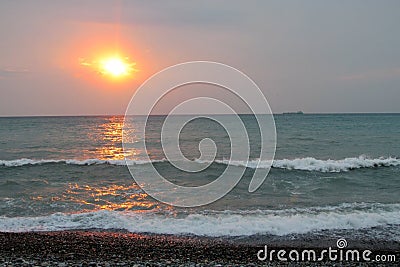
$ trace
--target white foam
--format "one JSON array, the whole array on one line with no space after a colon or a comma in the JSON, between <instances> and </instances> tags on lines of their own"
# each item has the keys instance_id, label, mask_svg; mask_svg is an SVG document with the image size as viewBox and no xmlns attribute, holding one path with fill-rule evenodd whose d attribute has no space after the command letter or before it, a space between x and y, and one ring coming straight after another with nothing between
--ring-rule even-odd
<instances>
[{"instance_id":1,"label":"white foam","mask_svg":"<svg viewBox=\"0 0 400 267\"><path fill-rule=\"evenodd\" d=\"M9 160L0 160L0 166L13 167L18 167L28 165L38 165L54 163L62 163L70 165L99 165L104 164L124 166L127 165L142 164L146 164L150 163L149 161L143 160L113 160L91 159L80 160L74 159L45 159L37 160L22 158L23 159ZM151 162L160 162L166 161L164 160L155 160Z\"/></svg>"},{"instance_id":2,"label":"white foam","mask_svg":"<svg viewBox=\"0 0 400 267\"><path fill-rule=\"evenodd\" d=\"M291 159L278 159L274 160L272 167L276 168L292 170L312 171L325 172L338 172L347 171L355 169L366 168L386 167L395 166L400 166L400 159L391 157L385 158L383 157L370 159L365 156L361 156L335 160L330 159L326 160L321 160L310 157ZM30 165L38 165L52 163L62 163L74 165L93 165L106 164L123 166L128 165L147 164L151 162L144 160L113 160L91 159L80 160L72 159L45 159L37 160L22 158L23 159L11 160L0 160L0 166L15 167ZM249 160L248 162L244 161L215 160L216 163L251 168L270 168L270 162L268 161ZM160 160L152 160L152 163L159 162L166 162L165 158ZM197 160L195 161L199 163L207 163Z\"/></svg>"},{"instance_id":3,"label":"white foam","mask_svg":"<svg viewBox=\"0 0 400 267\"><path fill-rule=\"evenodd\" d=\"M291 159L275 159L271 167L276 168L292 170L314 171L323 172L338 172L347 171L355 169L366 168L386 167L393 166L400 166L400 159L391 157L385 158L381 157L379 158L370 159L364 156L358 156L360 157L355 157L338 160L321 160L311 157ZM216 163L227 164L251 168L269 168L271 164L267 161L250 160L249 162L241 161L217 160Z\"/></svg>"},{"instance_id":4,"label":"white foam","mask_svg":"<svg viewBox=\"0 0 400 267\"><path fill-rule=\"evenodd\" d=\"M400 204L381 204L381 206L370 206L366 209L352 206L351 210L342 206L323 208L315 208L299 210L263 211L236 212L230 211L219 212L187 214L183 216L170 216L156 212L141 213L110 211L98 211L72 214L56 213L48 216L36 217L0 217L0 231L7 232L42 231L51 231L98 228L103 229L123 229L137 233L147 232L161 234L189 234L209 236L247 236L257 234L271 234L275 235L300 234L320 230L347 229L358 229L389 225L400 225Z\"/></svg>"},{"instance_id":5,"label":"white foam","mask_svg":"<svg viewBox=\"0 0 400 267\"><path fill-rule=\"evenodd\" d=\"M347 158L340 160L320 160L310 157L305 158L301 158L290 160L286 159L273 161L273 167L292 170L292 169L299 170L311 171L328 172L335 172L348 171L353 169L366 168L384 167L395 166L400 166L400 160L392 157L386 158L381 157L381 158L370 159L363 156L358 157Z\"/></svg>"},{"instance_id":6,"label":"white foam","mask_svg":"<svg viewBox=\"0 0 400 267\"><path fill-rule=\"evenodd\" d=\"M49 163L58 163L62 161L60 160L53 160L51 159L47 160L41 159L43 160L35 160L23 158L22 159L10 160L0 160L0 166L15 167L17 167L27 165L33 165Z\"/></svg>"}]
</instances>

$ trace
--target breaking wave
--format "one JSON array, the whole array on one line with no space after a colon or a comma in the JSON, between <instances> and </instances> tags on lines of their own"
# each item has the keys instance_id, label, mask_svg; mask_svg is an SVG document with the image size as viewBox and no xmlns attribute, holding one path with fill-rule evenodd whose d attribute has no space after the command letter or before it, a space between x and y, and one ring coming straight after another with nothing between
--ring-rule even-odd
<instances>
[{"instance_id":1,"label":"breaking wave","mask_svg":"<svg viewBox=\"0 0 400 267\"><path fill-rule=\"evenodd\" d=\"M0 232L53 231L85 229L123 229L130 232L141 233L174 234L190 234L208 236L247 236L257 234L271 234L275 235L302 234L320 230L355 229L361 229L389 225L400 225L400 204L391 204L345 203L338 206L314 207L299 209L242 211L208 211L184 214L179 216L175 214L165 214L158 212L138 213L131 211L110 211L104 210L79 213L55 213L50 215L37 217L0 217Z\"/></svg>"},{"instance_id":2,"label":"breaking wave","mask_svg":"<svg viewBox=\"0 0 400 267\"><path fill-rule=\"evenodd\" d=\"M313 171L324 172L340 172L363 168L374 168L381 167L400 166L400 159L394 158L393 157L383 158L383 157L371 159L364 156L357 157L347 158L340 160L330 160L332 159L324 160L316 159L312 157L289 159L280 159L274 160L272 167L275 168L291 170ZM221 161L215 161L220 163L246 167L255 169L256 168L269 168L269 162L262 162L258 163L258 161L254 160L247 162L223 160Z\"/></svg>"},{"instance_id":3,"label":"breaking wave","mask_svg":"<svg viewBox=\"0 0 400 267\"><path fill-rule=\"evenodd\" d=\"M337 160L327 159L329 160L323 160L310 157L291 159L275 159L271 167L275 168L291 170L311 171L324 172L341 172L364 168L374 168L383 167L400 166L400 159L392 157L369 158L365 156L361 156L357 157L353 157ZM22 158L23 159L9 160L0 160L0 166L11 167L18 167L28 165L58 164L77 165L96 165L105 164L122 166L131 165L149 164L151 162L144 160L113 160L91 159L80 160L72 159L43 159L39 160ZM243 161L215 160L216 163L251 168L268 168L271 162L265 161L251 160L247 162ZM153 160L152 163L163 162L167 162L166 158L159 160ZM204 163L197 160L195 161L199 163Z\"/></svg>"}]
</instances>

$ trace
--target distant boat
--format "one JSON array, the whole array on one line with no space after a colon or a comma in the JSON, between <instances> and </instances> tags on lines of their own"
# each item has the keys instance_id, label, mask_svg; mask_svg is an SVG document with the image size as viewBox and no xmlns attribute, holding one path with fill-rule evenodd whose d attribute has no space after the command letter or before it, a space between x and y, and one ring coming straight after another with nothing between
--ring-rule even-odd
<instances>
[{"instance_id":1,"label":"distant boat","mask_svg":"<svg viewBox=\"0 0 400 267\"><path fill-rule=\"evenodd\" d=\"M298 112L283 112L284 115L293 115L293 114L297 115L301 115L305 114L301 111L296 111Z\"/></svg>"}]
</instances>

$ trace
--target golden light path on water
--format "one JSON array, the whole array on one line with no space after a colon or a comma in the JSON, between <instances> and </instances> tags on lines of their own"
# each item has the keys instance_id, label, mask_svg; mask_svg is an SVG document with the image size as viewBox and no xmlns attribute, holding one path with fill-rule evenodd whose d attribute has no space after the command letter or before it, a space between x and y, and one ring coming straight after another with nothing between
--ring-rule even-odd
<instances>
[{"instance_id":1,"label":"golden light path on water","mask_svg":"<svg viewBox=\"0 0 400 267\"><path fill-rule=\"evenodd\" d=\"M64 195L64 201L66 200L91 206L91 210L108 210L123 211L128 210L138 212L144 212L156 208L155 202L148 200L148 195L145 193L138 193L138 187L135 183L129 186L118 185L116 184L108 186L95 187L87 185L70 184ZM123 200L117 203L108 200L107 197L116 197ZM87 197L83 200L82 195ZM131 193L130 191L134 192L136 193Z\"/></svg>"},{"instance_id":2,"label":"golden light path on water","mask_svg":"<svg viewBox=\"0 0 400 267\"><path fill-rule=\"evenodd\" d=\"M110 185L99 186L74 184L70 184L65 196L68 200L92 206L95 210L114 210L118 211L133 210L137 213L156 208L155 203L148 200L148 195L140 190L140 188L133 182L129 185L123 185L115 183ZM105 122L98 127L90 136L95 141L106 145L97 148L95 152L96 158L103 160L124 160L127 155L123 150L122 145L123 116L114 116L105 118ZM130 158L134 158L139 152L133 151L129 154ZM108 200L110 199L118 199L118 202ZM81 196L85 196L83 200Z\"/></svg>"},{"instance_id":3,"label":"golden light path on water","mask_svg":"<svg viewBox=\"0 0 400 267\"><path fill-rule=\"evenodd\" d=\"M49 196L41 195L32 196L30 200L39 201L47 200L51 203L57 203L59 202L68 203L82 208L78 212L85 212L102 210L119 211L132 211L140 213L152 210L158 210L160 205L144 193L140 188L132 179L127 169L125 170L119 166L101 164L97 166L95 162L92 166L80 166L78 176L80 181L73 183L68 183L61 194ZM117 161L122 164L127 154L123 152L122 143L123 116L113 116L111 117L99 117L100 122L96 128L88 129L87 139L96 144L101 144L83 152L83 160L94 159L104 161ZM136 159L141 152L131 149L129 155L129 159ZM121 174L115 172L121 172L126 175L121 180ZM100 172L102 167L104 172ZM95 170L94 168L100 168Z\"/></svg>"},{"instance_id":4,"label":"golden light path on water","mask_svg":"<svg viewBox=\"0 0 400 267\"><path fill-rule=\"evenodd\" d=\"M124 160L125 157L129 156L134 158L139 152L132 150L131 154L127 155L123 150L122 145L122 137L123 117L119 116L112 117L105 118L106 121L97 128L90 132L88 137L95 142L102 143L105 145L96 148L94 155L97 158L103 160Z\"/></svg>"}]
</instances>

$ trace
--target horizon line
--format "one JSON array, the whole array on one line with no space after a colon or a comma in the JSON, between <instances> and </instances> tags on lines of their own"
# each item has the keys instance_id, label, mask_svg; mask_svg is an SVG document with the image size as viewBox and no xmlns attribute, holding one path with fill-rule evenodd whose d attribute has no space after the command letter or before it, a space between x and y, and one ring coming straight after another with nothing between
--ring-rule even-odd
<instances>
[{"instance_id":1,"label":"horizon line","mask_svg":"<svg viewBox=\"0 0 400 267\"><path fill-rule=\"evenodd\" d=\"M272 115L286 115L290 116L315 115L370 115L388 115L392 114L394 115L400 114L400 112L303 112L302 114L298 114L295 112L290 112L284 111L286 112L272 113ZM106 117L121 116L125 116L125 114L72 114L68 115L69 114L65 115L0 115L0 118L23 118L46 117ZM203 113L205 114L174 114L174 116L202 115L206 116L207 115L255 115L252 113L243 113L231 114L221 113L209 114ZM150 116L166 116L169 114L151 114ZM128 115L130 116L149 116L145 114L141 115L136 114L134 115ZM259 115L271 115L269 114L256 114Z\"/></svg>"}]
</instances>

